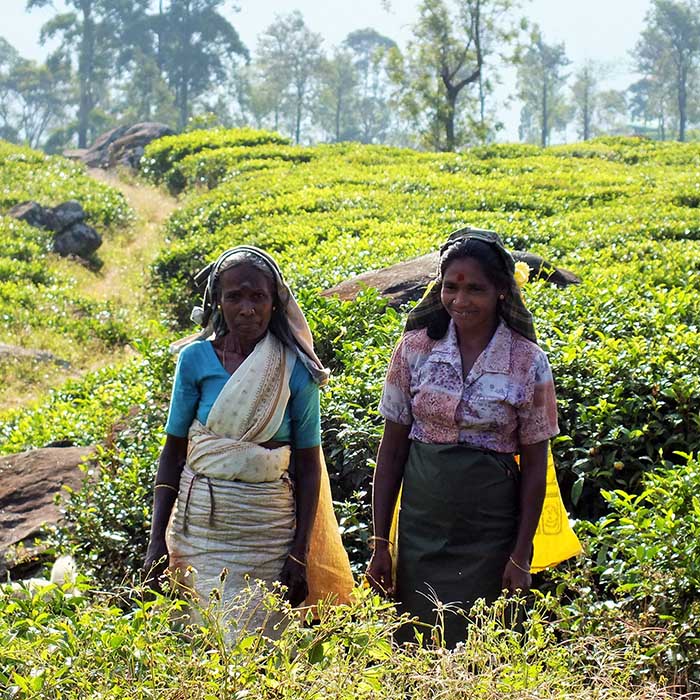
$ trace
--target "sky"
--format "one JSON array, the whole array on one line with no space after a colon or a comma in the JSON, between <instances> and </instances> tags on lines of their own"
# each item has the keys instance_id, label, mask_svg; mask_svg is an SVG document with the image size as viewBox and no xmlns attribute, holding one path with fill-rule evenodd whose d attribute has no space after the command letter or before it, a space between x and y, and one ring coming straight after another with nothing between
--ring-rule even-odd
<instances>
[{"instance_id":1,"label":"sky","mask_svg":"<svg viewBox=\"0 0 700 700\"><path fill-rule=\"evenodd\" d=\"M522 4L522 13L530 22L539 24L546 43L564 43L574 70L588 59L602 62L606 67L607 87L622 89L634 81L629 55L641 31L650 0L526 0ZM274 0L260 1L240 0L226 3L225 13L251 51L255 49L256 37L279 15L299 9L310 29L324 36L326 48L339 44L349 32L369 26L393 39L402 47L411 37L411 25L416 21L418 0ZM0 35L9 41L24 57L43 59L49 49L39 45L40 26L54 14L49 7L26 12L26 0L0 0ZM503 109L502 117L506 125L505 137L509 140L517 139L518 106ZM514 90L515 80L514 71L504 73L504 84L498 93L503 97ZM63 0L53 0L57 9L61 9ZM241 9L237 12L232 9L237 5Z\"/></svg>"}]
</instances>

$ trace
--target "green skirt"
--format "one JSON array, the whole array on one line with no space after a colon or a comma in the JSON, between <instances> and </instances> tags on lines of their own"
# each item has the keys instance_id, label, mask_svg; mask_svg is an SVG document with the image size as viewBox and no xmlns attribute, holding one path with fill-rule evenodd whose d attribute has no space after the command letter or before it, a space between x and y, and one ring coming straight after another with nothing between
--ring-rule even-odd
<instances>
[{"instance_id":1,"label":"green skirt","mask_svg":"<svg viewBox=\"0 0 700 700\"><path fill-rule=\"evenodd\" d=\"M502 576L517 535L519 508L519 471L512 455L496 453L458 444L428 444L413 441L405 469L400 507L396 581L399 610L418 617L420 621L432 625L439 622L444 628L444 641L449 648L464 639L467 622L463 614L448 611L452 606L466 612L479 597L493 602L501 593ZM414 637L413 626L406 626L397 637L410 642ZM436 598L443 604L451 604L440 619Z\"/></svg>"}]
</instances>

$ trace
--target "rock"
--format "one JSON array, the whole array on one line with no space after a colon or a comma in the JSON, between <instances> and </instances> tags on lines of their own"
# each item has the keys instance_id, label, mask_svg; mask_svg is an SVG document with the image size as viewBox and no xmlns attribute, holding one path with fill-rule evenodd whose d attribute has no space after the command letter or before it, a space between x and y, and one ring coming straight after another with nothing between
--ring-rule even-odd
<instances>
[{"instance_id":1,"label":"rock","mask_svg":"<svg viewBox=\"0 0 700 700\"><path fill-rule=\"evenodd\" d=\"M154 122L143 122L128 126L117 127L99 136L91 146L80 156L80 160L89 167L106 168L123 165L133 168L137 168L144 151L146 145L152 141L163 136L175 134L174 130L165 124Z\"/></svg>"},{"instance_id":2,"label":"rock","mask_svg":"<svg viewBox=\"0 0 700 700\"><path fill-rule=\"evenodd\" d=\"M29 358L41 362L53 362L64 368L70 368L70 363L53 355L52 353L45 351L25 348L8 344L0 343L0 359L9 357L24 358Z\"/></svg>"},{"instance_id":3,"label":"rock","mask_svg":"<svg viewBox=\"0 0 700 700\"><path fill-rule=\"evenodd\" d=\"M122 136L112 142L107 149L109 167L123 165L137 169L146 146L152 141L167 135L174 135L174 130L164 124L153 122L143 122L130 127Z\"/></svg>"},{"instance_id":4,"label":"rock","mask_svg":"<svg viewBox=\"0 0 700 700\"><path fill-rule=\"evenodd\" d=\"M429 282L434 278L437 267L438 253L434 252L383 269L365 272L323 292L323 296L337 296L343 300L354 299L362 288L371 287L377 289L384 297L388 298L391 306L398 307L407 302L418 300L422 295ZM513 257L518 261L526 262L531 267L531 278L540 277L557 286L566 286L570 284L578 284L581 280L573 273L562 268L557 268L540 256L522 251L512 251Z\"/></svg>"},{"instance_id":5,"label":"rock","mask_svg":"<svg viewBox=\"0 0 700 700\"><path fill-rule=\"evenodd\" d=\"M109 145L125 134L128 129L126 126L118 126L100 135L84 153L80 159L85 164L89 167L97 167L102 168L107 167L108 162L107 153Z\"/></svg>"},{"instance_id":6,"label":"rock","mask_svg":"<svg viewBox=\"0 0 700 700\"><path fill-rule=\"evenodd\" d=\"M75 200L69 200L51 209L53 220L51 230L58 233L62 232L77 223L83 222L86 218L86 214L81 204Z\"/></svg>"},{"instance_id":7,"label":"rock","mask_svg":"<svg viewBox=\"0 0 700 700\"><path fill-rule=\"evenodd\" d=\"M58 523L61 518L59 507L54 502L54 496L66 485L78 490L85 476L79 465L94 452L94 447L71 447L67 448L43 448L12 455L0 457L0 579L6 579L7 568L14 569L14 562L5 560L9 549L21 544L30 545L46 524L52 525Z\"/></svg>"},{"instance_id":8,"label":"rock","mask_svg":"<svg viewBox=\"0 0 700 700\"><path fill-rule=\"evenodd\" d=\"M86 214L81 204L75 200L69 200L52 208L44 207L36 202L30 201L15 205L8 214L22 220L33 226L50 230L55 232L53 239L53 251L63 256L73 255L86 259L99 248L102 243L102 239L99 233L92 227L85 223Z\"/></svg>"},{"instance_id":9,"label":"rock","mask_svg":"<svg viewBox=\"0 0 700 700\"><path fill-rule=\"evenodd\" d=\"M53 222L50 209L47 209L35 201L25 201L14 206L9 210L8 215L25 222L31 226L36 227L50 229Z\"/></svg>"},{"instance_id":10,"label":"rock","mask_svg":"<svg viewBox=\"0 0 700 700\"><path fill-rule=\"evenodd\" d=\"M82 222L78 222L54 236L53 251L63 256L74 255L84 258L87 258L99 248L102 242L102 238L96 230L90 226Z\"/></svg>"}]
</instances>

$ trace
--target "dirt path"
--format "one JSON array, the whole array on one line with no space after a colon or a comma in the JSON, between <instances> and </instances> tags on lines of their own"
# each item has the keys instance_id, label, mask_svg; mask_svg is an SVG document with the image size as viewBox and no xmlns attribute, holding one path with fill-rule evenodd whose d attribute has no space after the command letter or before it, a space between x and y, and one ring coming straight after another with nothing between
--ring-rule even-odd
<instances>
[{"instance_id":1,"label":"dirt path","mask_svg":"<svg viewBox=\"0 0 700 700\"><path fill-rule=\"evenodd\" d=\"M136 214L136 220L129 230L108 235L97 253L104 264L99 273L83 280L81 286L85 295L98 300L112 301L120 306L137 307L144 301L146 291L144 282L148 276L150 266L164 242L163 224L177 206L177 200L158 189L143 183L134 184L121 179L114 173L98 169L90 169L89 174L96 179L120 191Z\"/></svg>"}]
</instances>

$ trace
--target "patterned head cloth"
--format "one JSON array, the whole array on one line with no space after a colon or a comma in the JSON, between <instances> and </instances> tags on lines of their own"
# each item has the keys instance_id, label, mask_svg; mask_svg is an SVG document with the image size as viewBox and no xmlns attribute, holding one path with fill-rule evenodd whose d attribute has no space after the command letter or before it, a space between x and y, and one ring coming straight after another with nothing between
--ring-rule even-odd
<instances>
[{"instance_id":1,"label":"patterned head cloth","mask_svg":"<svg viewBox=\"0 0 700 700\"><path fill-rule=\"evenodd\" d=\"M510 289L505 299L499 303L499 313L509 327L533 342L537 342L532 316L526 307L513 275L515 268L515 261L495 232L468 227L464 227L452 233L441 247L436 278L429 285L422 299L409 313L404 331L425 328L437 318L444 317L445 329L449 321L449 316L441 301L441 289L442 285L441 262L444 254L455 242L471 239L480 241L489 245L497 252L510 279Z\"/></svg>"},{"instance_id":2,"label":"patterned head cloth","mask_svg":"<svg viewBox=\"0 0 700 700\"><path fill-rule=\"evenodd\" d=\"M218 279L233 257L243 253L258 258L273 276L278 300L278 312L284 315L287 323L278 326L276 333L281 341L296 353L300 360L307 368L316 382L323 385L327 380L329 373L315 354L312 335L307 321L289 287L283 278L279 267L274 259L264 251L253 246L241 245L225 251L215 262L208 265L196 274L194 280L198 289L203 289L202 305L193 308L190 318L204 329L200 332L176 342L171 347L171 352L178 352L187 345L197 340L203 340L215 334L219 335L226 332L226 327L218 306L217 291Z\"/></svg>"}]
</instances>

